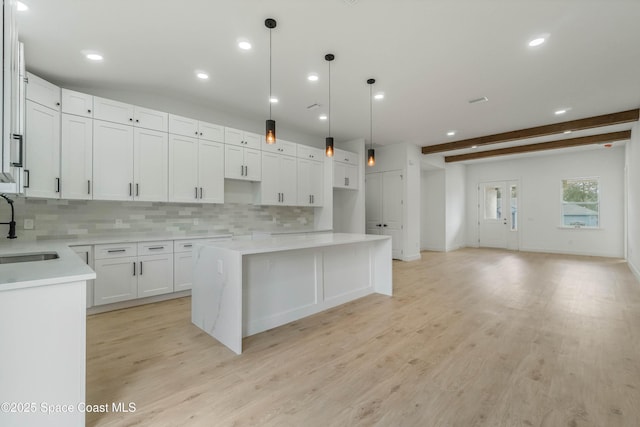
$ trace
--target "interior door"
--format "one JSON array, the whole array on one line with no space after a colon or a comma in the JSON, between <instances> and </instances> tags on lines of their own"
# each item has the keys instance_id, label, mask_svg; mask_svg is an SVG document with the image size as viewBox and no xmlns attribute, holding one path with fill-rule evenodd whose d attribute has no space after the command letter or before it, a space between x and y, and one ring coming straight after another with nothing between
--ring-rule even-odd
<instances>
[{"instance_id":1,"label":"interior door","mask_svg":"<svg viewBox=\"0 0 640 427\"><path fill-rule=\"evenodd\" d=\"M382 230L382 234L392 236L392 257L398 259L402 259L402 250L403 244L402 240L403 224L402 213L403 215L403 188L402 181L403 179L402 170L385 172L382 175L382 195L383 200L382 207L382 217L383 221Z\"/></svg>"},{"instance_id":2,"label":"interior door","mask_svg":"<svg viewBox=\"0 0 640 427\"><path fill-rule=\"evenodd\" d=\"M479 246L518 250L518 181L498 181L482 183L478 186L479 209L478 214L478 234Z\"/></svg>"},{"instance_id":3,"label":"interior door","mask_svg":"<svg viewBox=\"0 0 640 427\"><path fill-rule=\"evenodd\" d=\"M381 234L383 221L382 220L382 173L372 173L366 175L365 182L365 202L366 224L366 234Z\"/></svg>"}]
</instances>

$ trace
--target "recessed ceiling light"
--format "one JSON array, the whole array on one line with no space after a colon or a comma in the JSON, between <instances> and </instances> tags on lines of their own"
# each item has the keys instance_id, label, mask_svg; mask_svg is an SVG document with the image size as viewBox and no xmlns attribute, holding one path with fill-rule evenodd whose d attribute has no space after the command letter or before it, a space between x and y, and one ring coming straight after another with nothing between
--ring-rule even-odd
<instances>
[{"instance_id":1,"label":"recessed ceiling light","mask_svg":"<svg viewBox=\"0 0 640 427\"><path fill-rule=\"evenodd\" d=\"M447 136L454 136L456 133L456 131L448 131L447 134Z\"/></svg>"},{"instance_id":2,"label":"recessed ceiling light","mask_svg":"<svg viewBox=\"0 0 640 427\"><path fill-rule=\"evenodd\" d=\"M379 100L384 99L384 95L385 96L383 92L380 92L374 95L374 99Z\"/></svg>"},{"instance_id":3,"label":"recessed ceiling light","mask_svg":"<svg viewBox=\"0 0 640 427\"><path fill-rule=\"evenodd\" d=\"M325 114L321 114L319 117L320 120L327 120L328 116Z\"/></svg>"},{"instance_id":4,"label":"recessed ceiling light","mask_svg":"<svg viewBox=\"0 0 640 427\"><path fill-rule=\"evenodd\" d=\"M252 47L251 43L245 40L242 40L238 42L238 47L243 50L250 50Z\"/></svg>"},{"instance_id":5,"label":"recessed ceiling light","mask_svg":"<svg viewBox=\"0 0 640 427\"><path fill-rule=\"evenodd\" d=\"M94 61L101 61L103 60L103 56L101 54L95 53L89 53L85 55L87 59Z\"/></svg>"},{"instance_id":6,"label":"recessed ceiling light","mask_svg":"<svg viewBox=\"0 0 640 427\"><path fill-rule=\"evenodd\" d=\"M556 111L553 113L556 115L561 115L566 113L568 111L565 109L560 109Z\"/></svg>"},{"instance_id":7,"label":"recessed ceiling light","mask_svg":"<svg viewBox=\"0 0 640 427\"><path fill-rule=\"evenodd\" d=\"M472 145L471 148L474 149L478 148L478 146L476 145Z\"/></svg>"},{"instance_id":8,"label":"recessed ceiling light","mask_svg":"<svg viewBox=\"0 0 640 427\"><path fill-rule=\"evenodd\" d=\"M200 79L205 80L209 79L209 75L207 73L203 72L196 72L196 76Z\"/></svg>"},{"instance_id":9,"label":"recessed ceiling light","mask_svg":"<svg viewBox=\"0 0 640 427\"><path fill-rule=\"evenodd\" d=\"M21 12L26 11L29 9L27 5L19 1L17 3L17 11Z\"/></svg>"},{"instance_id":10,"label":"recessed ceiling light","mask_svg":"<svg viewBox=\"0 0 640 427\"><path fill-rule=\"evenodd\" d=\"M307 79L310 81L317 81L319 80L319 76L316 73L312 73L308 75Z\"/></svg>"},{"instance_id":11,"label":"recessed ceiling light","mask_svg":"<svg viewBox=\"0 0 640 427\"><path fill-rule=\"evenodd\" d=\"M279 101L279 99L275 96L271 96L269 100L272 103L278 103Z\"/></svg>"},{"instance_id":12,"label":"recessed ceiling light","mask_svg":"<svg viewBox=\"0 0 640 427\"><path fill-rule=\"evenodd\" d=\"M488 100L489 99L485 96L482 97L473 99L472 99L468 101L469 104L473 104L487 102Z\"/></svg>"},{"instance_id":13,"label":"recessed ceiling light","mask_svg":"<svg viewBox=\"0 0 640 427\"><path fill-rule=\"evenodd\" d=\"M532 39L528 44L528 46L533 47L539 46L543 44L546 40L546 38L544 37L539 37Z\"/></svg>"}]
</instances>

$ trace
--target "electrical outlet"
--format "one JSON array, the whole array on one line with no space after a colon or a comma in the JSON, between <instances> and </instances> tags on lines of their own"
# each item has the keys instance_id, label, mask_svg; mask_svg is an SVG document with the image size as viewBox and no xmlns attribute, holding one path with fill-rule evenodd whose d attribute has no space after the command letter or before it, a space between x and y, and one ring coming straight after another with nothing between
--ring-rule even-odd
<instances>
[{"instance_id":1,"label":"electrical outlet","mask_svg":"<svg viewBox=\"0 0 640 427\"><path fill-rule=\"evenodd\" d=\"M121 219L115 219L115 226L116 224L118 226L123 225L123 220Z\"/></svg>"},{"instance_id":2,"label":"electrical outlet","mask_svg":"<svg viewBox=\"0 0 640 427\"><path fill-rule=\"evenodd\" d=\"M27 230L33 230L34 228L34 220L32 219L25 219L24 222L24 229Z\"/></svg>"}]
</instances>

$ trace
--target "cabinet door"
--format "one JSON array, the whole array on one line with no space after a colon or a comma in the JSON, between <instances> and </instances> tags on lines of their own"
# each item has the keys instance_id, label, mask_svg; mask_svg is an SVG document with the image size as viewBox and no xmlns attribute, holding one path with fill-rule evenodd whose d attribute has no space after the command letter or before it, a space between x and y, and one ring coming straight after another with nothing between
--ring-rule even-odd
<instances>
[{"instance_id":1,"label":"cabinet door","mask_svg":"<svg viewBox=\"0 0 640 427\"><path fill-rule=\"evenodd\" d=\"M333 188L345 188L347 180L346 179L346 166L344 163L338 162L334 160L333 163Z\"/></svg>"},{"instance_id":2,"label":"cabinet door","mask_svg":"<svg viewBox=\"0 0 640 427\"><path fill-rule=\"evenodd\" d=\"M382 210L382 173L371 173L366 175L365 180L365 213L367 234L380 234L383 225Z\"/></svg>"},{"instance_id":3,"label":"cabinet door","mask_svg":"<svg viewBox=\"0 0 640 427\"><path fill-rule=\"evenodd\" d=\"M94 118L97 119L116 123L133 125L134 109L133 105L98 97L94 97Z\"/></svg>"},{"instance_id":4,"label":"cabinet door","mask_svg":"<svg viewBox=\"0 0 640 427\"><path fill-rule=\"evenodd\" d=\"M176 202L197 202L198 194L197 190L198 184L198 140L194 138L174 135L170 135L169 140L169 201Z\"/></svg>"},{"instance_id":5,"label":"cabinet door","mask_svg":"<svg viewBox=\"0 0 640 427\"><path fill-rule=\"evenodd\" d=\"M288 156L280 156L280 166L279 179L282 196L282 203L285 205L293 206L297 204L297 177L296 158Z\"/></svg>"},{"instance_id":6,"label":"cabinet door","mask_svg":"<svg viewBox=\"0 0 640 427\"><path fill-rule=\"evenodd\" d=\"M92 163L93 159L92 150L93 146L92 142L93 134L93 120L90 118L67 114L63 113L61 123L61 178L63 184L61 188L61 197L64 199L71 199L90 200L92 187Z\"/></svg>"},{"instance_id":7,"label":"cabinet door","mask_svg":"<svg viewBox=\"0 0 640 427\"><path fill-rule=\"evenodd\" d=\"M297 162L297 180L298 184L297 199L298 205L303 206L312 206L312 200L311 196L312 194L311 181L312 169L311 171L312 163L310 160L300 158Z\"/></svg>"},{"instance_id":8,"label":"cabinet door","mask_svg":"<svg viewBox=\"0 0 640 427\"><path fill-rule=\"evenodd\" d=\"M76 246L74 247L70 247L78 256L80 259L92 268L94 268L93 251L93 246ZM94 301L94 280L87 280L86 283L87 288L86 291L86 304L87 308L93 307Z\"/></svg>"},{"instance_id":9,"label":"cabinet door","mask_svg":"<svg viewBox=\"0 0 640 427\"><path fill-rule=\"evenodd\" d=\"M144 129L136 128L134 132L134 199L141 201L168 201L168 133Z\"/></svg>"},{"instance_id":10,"label":"cabinet door","mask_svg":"<svg viewBox=\"0 0 640 427\"><path fill-rule=\"evenodd\" d=\"M85 117L92 118L93 116L93 96L79 92L74 91L62 88L61 93L62 113L72 114Z\"/></svg>"},{"instance_id":11,"label":"cabinet door","mask_svg":"<svg viewBox=\"0 0 640 427\"><path fill-rule=\"evenodd\" d=\"M245 141L245 145L249 148L260 150L261 148L261 136L258 134L248 132L244 132L243 140Z\"/></svg>"},{"instance_id":12,"label":"cabinet door","mask_svg":"<svg viewBox=\"0 0 640 427\"><path fill-rule=\"evenodd\" d=\"M236 179L245 179L244 174L244 148L232 145L225 144L225 169L224 167L225 178Z\"/></svg>"},{"instance_id":13,"label":"cabinet door","mask_svg":"<svg viewBox=\"0 0 640 427\"><path fill-rule=\"evenodd\" d=\"M353 189L358 189L358 166L352 165L345 165L346 188Z\"/></svg>"},{"instance_id":14,"label":"cabinet door","mask_svg":"<svg viewBox=\"0 0 640 427\"><path fill-rule=\"evenodd\" d=\"M26 99L56 111L60 111L60 88L57 86L52 84L41 78L30 73L27 73L28 82L26 88Z\"/></svg>"},{"instance_id":15,"label":"cabinet door","mask_svg":"<svg viewBox=\"0 0 640 427\"><path fill-rule=\"evenodd\" d=\"M93 196L94 200L132 200L134 163L133 154L133 127L99 120L94 120L93 157Z\"/></svg>"},{"instance_id":16,"label":"cabinet door","mask_svg":"<svg viewBox=\"0 0 640 427\"><path fill-rule=\"evenodd\" d=\"M200 202L207 203L224 203L224 144L215 142L200 140L199 143L198 166L198 172L199 192Z\"/></svg>"},{"instance_id":17,"label":"cabinet door","mask_svg":"<svg viewBox=\"0 0 640 427\"><path fill-rule=\"evenodd\" d=\"M310 192L312 196L312 206L323 206L324 184L324 172L323 163L318 161L311 161L310 164Z\"/></svg>"},{"instance_id":18,"label":"cabinet door","mask_svg":"<svg viewBox=\"0 0 640 427\"><path fill-rule=\"evenodd\" d=\"M281 197L282 190L280 187L280 156L277 154L269 152L262 152L262 167L263 169L261 185L261 205L277 205L282 204Z\"/></svg>"},{"instance_id":19,"label":"cabinet door","mask_svg":"<svg viewBox=\"0 0 640 427\"><path fill-rule=\"evenodd\" d=\"M154 130L162 132L168 132L168 113L136 106L134 108L134 126L146 129Z\"/></svg>"},{"instance_id":20,"label":"cabinet door","mask_svg":"<svg viewBox=\"0 0 640 427\"><path fill-rule=\"evenodd\" d=\"M173 292L173 254L162 254L160 255L151 255L139 257L138 283L137 297L140 298L163 294Z\"/></svg>"},{"instance_id":21,"label":"cabinet door","mask_svg":"<svg viewBox=\"0 0 640 427\"><path fill-rule=\"evenodd\" d=\"M224 132L224 140L225 144L229 144L234 145L241 146L245 145L243 141L244 141L244 132L240 130L227 127L225 127Z\"/></svg>"},{"instance_id":22,"label":"cabinet door","mask_svg":"<svg viewBox=\"0 0 640 427\"><path fill-rule=\"evenodd\" d=\"M219 125L203 122L198 122L199 138L204 140L218 142L224 142L224 127Z\"/></svg>"},{"instance_id":23,"label":"cabinet door","mask_svg":"<svg viewBox=\"0 0 640 427\"><path fill-rule=\"evenodd\" d=\"M137 298L137 276L138 270L137 257L122 257L124 258L104 259L95 260L95 264L96 278L94 284L94 305L102 305Z\"/></svg>"},{"instance_id":24,"label":"cabinet door","mask_svg":"<svg viewBox=\"0 0 640 427\"><path fill-rule=\"evenodd\" d=\"M190 289L192 288L193 272L193 256L191 251L187 252L174 254L174 291L176 292Z\"/></svg>"},{"instance_id":25,"label":"cabinet door","mask_svg":"<svg viewBox=\"0 0 640 427\"><path fill-rule=\"evenodd\" d=\"M252 181L260 181L262 176L261 157L261 151L247 148L244 153L245 175L245 179Z\"/></svg>"},{"instance_id":26,"label":"cabinet door","mask_svg":"<svg viewBox=\"0 0 640 427\"><path fill-rule=\"evenodd\" d=\"M198 121L193 119L175 115L169 113L169 133L177 135L192 137L198 136Z\"/></svg>"},{"instance_id":27,"label":"cabinet door","mask_svg":"<svg viewBox=\"0 0 640 427\"><path fill-rule=\"evenodd\" d=\"M28 186L25 190L25 195L29 197L60 198L60 112L31 101L27 101L26 118L26 168L28 172Z\"/></svg>"}]
</instances>

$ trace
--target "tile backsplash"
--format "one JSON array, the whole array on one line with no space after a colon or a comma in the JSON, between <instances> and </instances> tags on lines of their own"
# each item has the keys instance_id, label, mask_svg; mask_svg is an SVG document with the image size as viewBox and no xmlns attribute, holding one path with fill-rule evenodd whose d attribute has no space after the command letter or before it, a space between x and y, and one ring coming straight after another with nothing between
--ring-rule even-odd
<instances>
[{"instance_id":1,"label":"tile backsplash","mask_svg":"<svg viewBox=\"0 0 640 427\"><path fill-rule=\"evenodd\" d=\"M41 199L31 199L19 197L14 202L18 237L20 241L36 241L56 239L74 240L95 237L133 237L157 234L179 237L200 234L222 234L245 235L253 231L294 230L311 230L314 226L314 208L302 207L260 206L240 203L230 203L211 205L146 202L84 201ZM0 207L0 222L9 221L9 206L4 203ZM24 219L34 220L34 230L24 230ZM4 228L0 228L0 236L5 234Z\"/></svg>"}]
</instances>

